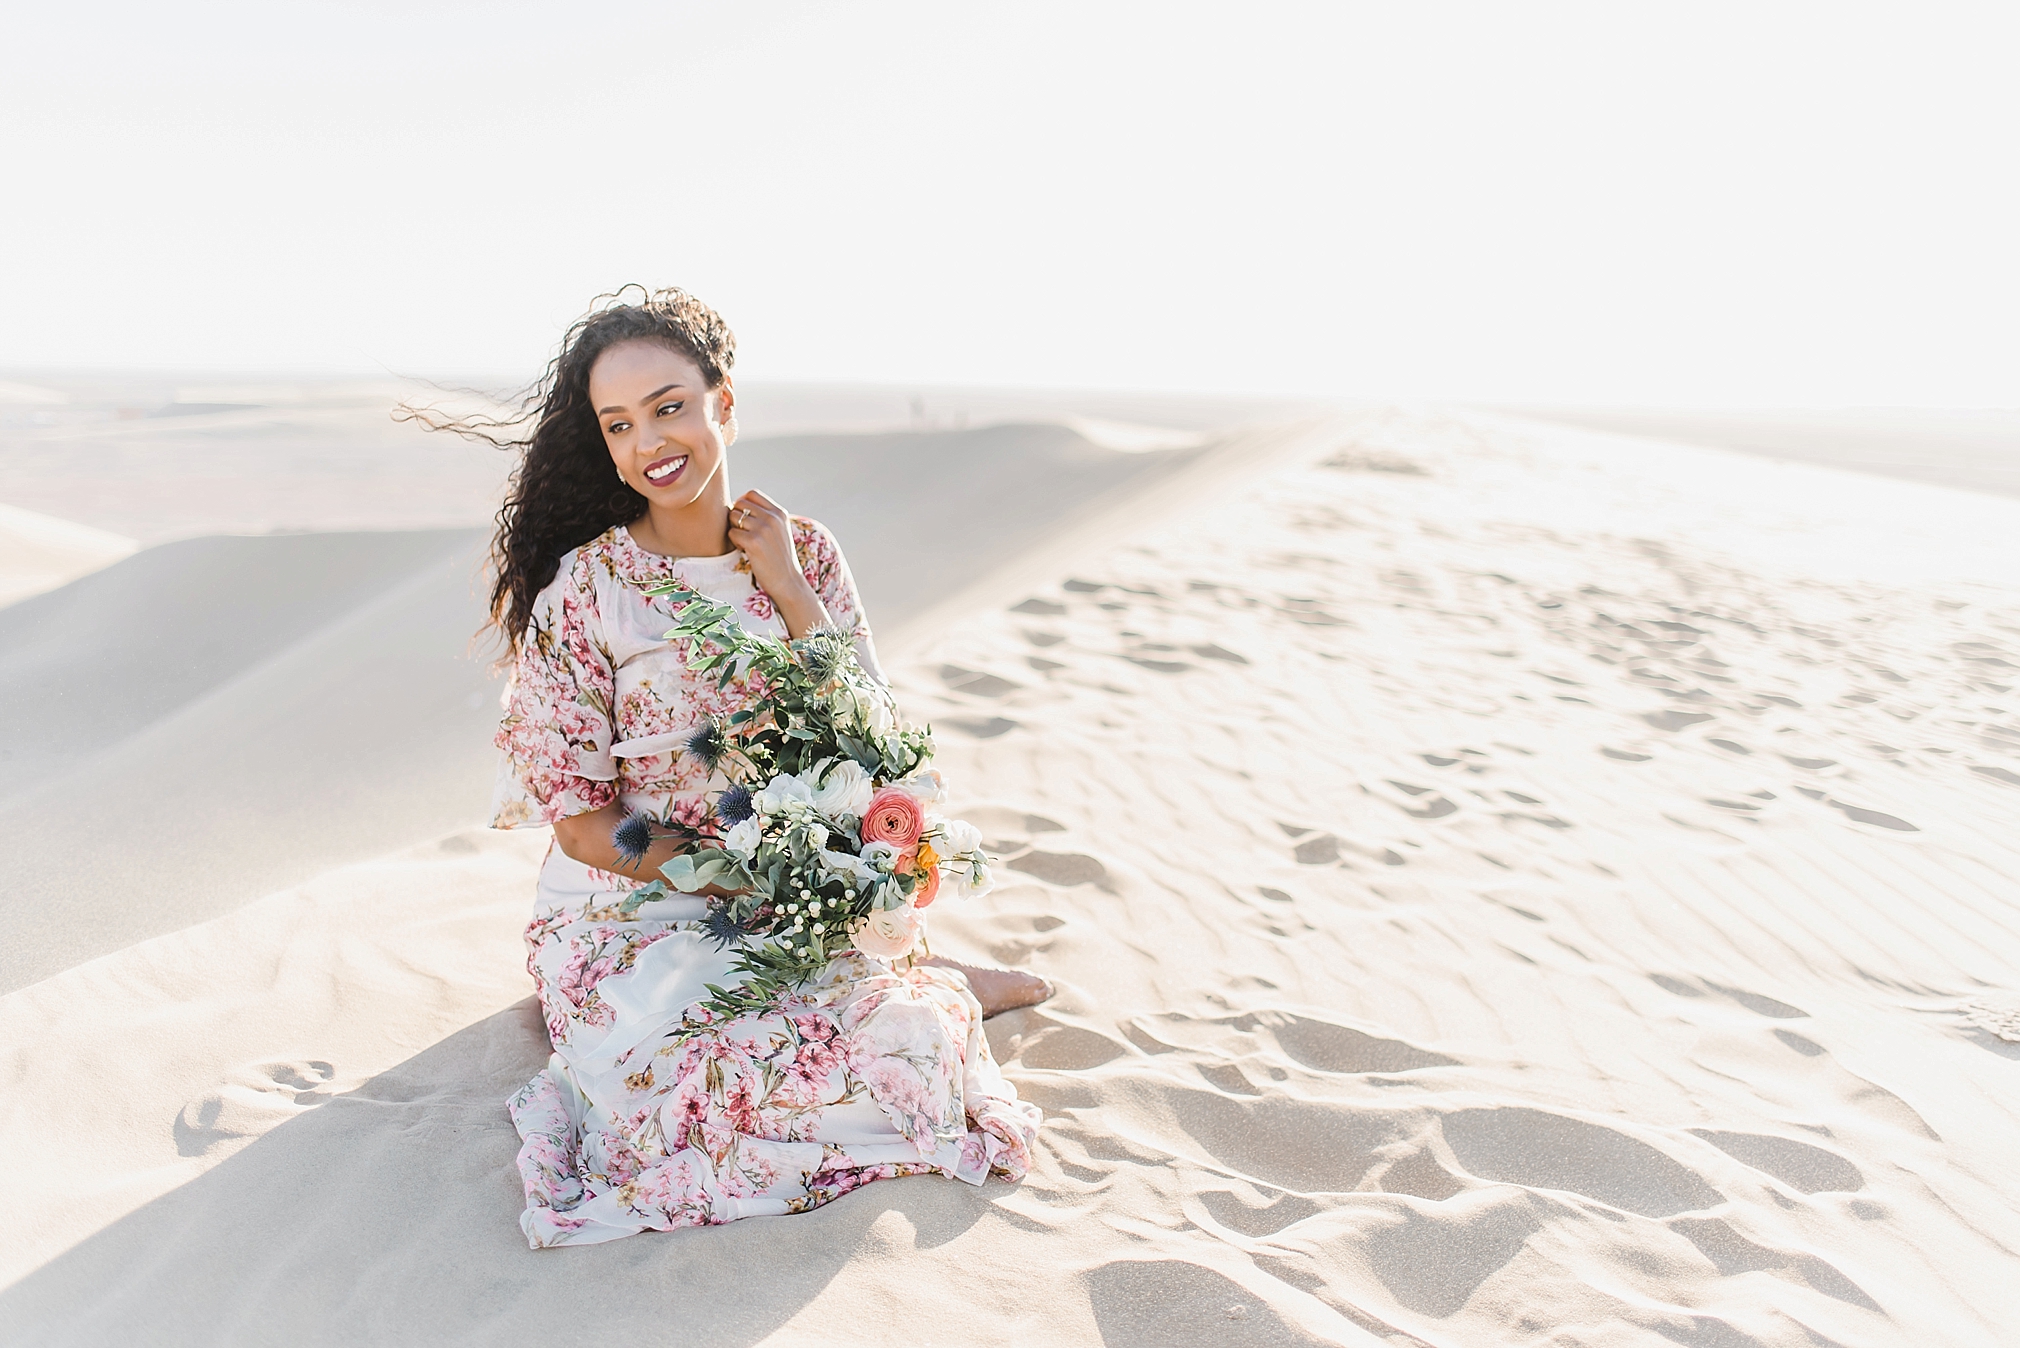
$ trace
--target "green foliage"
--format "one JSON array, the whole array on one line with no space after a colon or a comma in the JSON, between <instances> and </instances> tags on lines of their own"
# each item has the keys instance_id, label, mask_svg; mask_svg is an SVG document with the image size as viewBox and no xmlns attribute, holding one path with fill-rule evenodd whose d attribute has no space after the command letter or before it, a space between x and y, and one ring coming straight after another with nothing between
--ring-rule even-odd
<instances>
[{"instance_id":1,"label":"green foliage","mask_svg":"<svg viewBox=\"0 0 2020 1348\"><path fill-rule=\"evenodd\" d=\"M811 778L828 763L847 757L880 784L902 779L932 762L931 732L901 725L889 692L862 671L849 634L822 628L792 641L755 634L741 626L734 609L673 581L644 590L677 601L676 622L665 636L679 644L688 669L725 687L741 674L748 679L756 696L722 725L725 742L713 766L754 791L782 773ZM709 839L663 866L664 880L634 894L622 906L627 915L653 898L715 890L711 903L719 915L744 933L733 967L743 976L739 988L710 986L706 1008L727 1017L771 1009L850 946L848 927L878 904L879 887L858 890L823 867L815 831L834 841L846 836L839 823L808 809L796 809L782 836L768 836L748 862ZM821 904L814 918L807 913L815 899Z\"/></svg>"},{"instance_id":2,"label":"green foliage","mask_svg":"<svg viewBox=\"0 0 2020 1348\"><path fill-rule=\"evenodd\" d=\"M822 760L847 755L881 781L898 780L930 762L933 748L929 730L899 726L890 693L861 671L849 634L821 628L791 641L752 633L741 625L732 607L702 595L677 581L645 588L648 595L673 597L679 606L667 639L683 643L687 667L723 687L743 672L764 690L754 705L732 715L725 726L730 742L722 762L734 778L755 785L779 773L802 774Z\"/></svg>"}]
</instances>

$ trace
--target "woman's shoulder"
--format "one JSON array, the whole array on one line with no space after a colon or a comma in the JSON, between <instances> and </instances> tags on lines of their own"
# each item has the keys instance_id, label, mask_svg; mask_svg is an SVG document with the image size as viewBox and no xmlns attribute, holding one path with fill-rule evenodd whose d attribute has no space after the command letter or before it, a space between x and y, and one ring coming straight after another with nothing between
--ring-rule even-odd
<instances>
[{"instance_id":1,"label":"woman's shoulder","mask_svg":"<svg viewBox=\"0 0 2020 1348\"><path fill-rule=\"evenodd\" d=\"M839 557L841 552L839 543L834 534L822 523L809 517L794 515L790 517L794 543L804 562L815 557Z\"/></svg>"},{"instance_id":2,"label":"woman's shoulder","mask_svg":"<svg viewBox=\"0 0 2020 1348\"><path fill-rule=\"evenodd\" d=\"M794 543L803 574L827 606L832 617L844 627L863 628L861 606L850 569L833 534L820 522L796 515L792 520Z\"/></svg>"},{"instance_id":3,"label":"woman's shoulder","mask_svg":"<svg viewBox=\"0 0 2020 1348\"><path fill-rule=\"evenodd\" d=\"M558 559L554 576L535 598L536 611L548 609L570 600L594 603L600 583L617 576L620 565L618 557L623 526L618 525L586 543L570 549Z\"/></svg>"}]
</instances>

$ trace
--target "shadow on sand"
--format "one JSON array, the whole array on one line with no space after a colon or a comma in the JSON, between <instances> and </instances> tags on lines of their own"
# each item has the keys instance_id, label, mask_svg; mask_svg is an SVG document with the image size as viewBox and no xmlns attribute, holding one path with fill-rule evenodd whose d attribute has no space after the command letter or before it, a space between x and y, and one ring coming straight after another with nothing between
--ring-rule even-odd
<instances>
[{"instance_id":1,"label":"shadow on sand","mask_svg":"<svg viewBox=\"0 0 2020 1348\"><path fill-rule=\"evenodd\" d=\"M518 1142L502 1102L545 1061L546 1037L530 998L438 1043L364 1085L270 1131L197 1179L137 1209L0 1294L0 1318L11 1342L83 1345L381 1342L623 1342L658 1309L679 1342L753 1344L791 1319L870 1245L892 1243L891 1233L870 1231L884 1213L898 1210L911 1230L910 1248L924 1250L953 1240L989 1213L999 1185L984 1190L926 1177L871 1185L809 1215L744 1220L726 1227L633 1237L606 1245L529 1251L516 1224L522 1199L513 1162ZM724 1270L738 1270L739 1286L723 1286Z\"/></svg>"}]
</instances>

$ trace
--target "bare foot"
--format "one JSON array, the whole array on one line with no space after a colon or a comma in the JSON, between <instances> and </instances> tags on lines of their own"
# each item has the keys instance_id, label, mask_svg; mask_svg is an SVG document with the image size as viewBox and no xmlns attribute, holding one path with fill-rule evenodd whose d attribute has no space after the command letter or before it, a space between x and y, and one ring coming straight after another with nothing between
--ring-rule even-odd
<instances>
[{"instance_id":1,"label":"bare foot","mask_svg":"<svg viewBox=\"0 0 2020 1348\"><path fill-rule=\"evenodd\" d=\"M932 957L920 963L951 969L964 975L987 1018L1005 1011L1041 1003L1054 995L1055 990L1048 980L1028 972L972 966L941 957Z\"/></svg>"}]
</instances>

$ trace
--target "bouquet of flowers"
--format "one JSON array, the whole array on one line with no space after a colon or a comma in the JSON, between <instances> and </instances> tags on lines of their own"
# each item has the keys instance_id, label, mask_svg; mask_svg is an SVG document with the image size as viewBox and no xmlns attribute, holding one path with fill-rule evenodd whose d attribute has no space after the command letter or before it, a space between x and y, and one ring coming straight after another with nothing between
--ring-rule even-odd
<instances>
[{"instance_id":1,"label":"bouquet of flowers","mask_svg":"<svg viewBox=\"0 0 2020 1348\"><path fill-rule=\"evenodd\" d=\"M740 625L732 609L673 581L646 590L682 603L667 639L684 642L688 668L723 685L743 671L760 695L725 721L704 720L684 746L719 780L706 821L697 826L635 813L615 830L618 851L636 862L658 837L679 836L691 846L660 869L664 878L627 897L626 913L673 890L708 895L707 931L724 947L736 946L741 985L726 990L710 983L706 1008L728 1017L775 1009L786 994L851 949L885 960L910 955L922 937L924 910L940 896L982 894L993 884L977 828L931 810L945 800L929 730L900 723L890 693L861 670L849 635L823 628L791 641L751 634Z\"/></svg>"}]
</instances>

